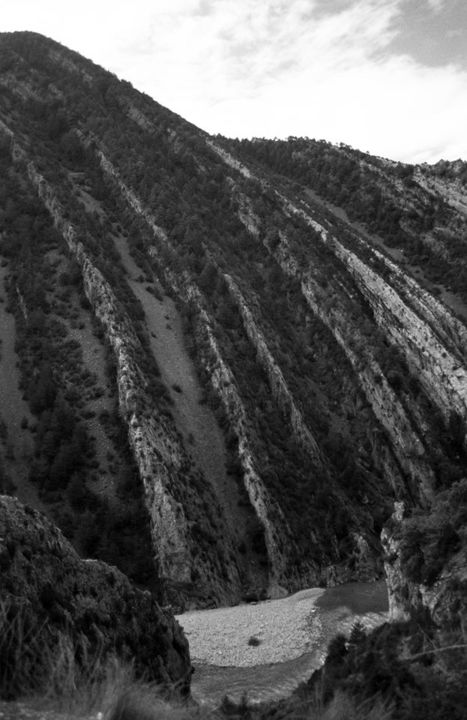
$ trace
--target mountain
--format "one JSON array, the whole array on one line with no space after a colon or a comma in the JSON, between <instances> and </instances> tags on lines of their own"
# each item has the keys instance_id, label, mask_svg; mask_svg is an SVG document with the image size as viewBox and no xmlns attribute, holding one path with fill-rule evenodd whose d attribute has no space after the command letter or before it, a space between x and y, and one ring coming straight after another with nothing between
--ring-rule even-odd
<instances>
[{"instance_id":1,"label":"mountain","mask_svg":"<svg viewBox=\"0 0 467 720\"><path fill-rule=\"evenodd\" d=\"M463 485L467 454L467 163L409 166L308 138L239 141L210 136L88 60L53 41L32 33L0 34L0 106L1 398L1 481L3 490L49 515L79 552L117 565L135 581L180 608L235 603L242 599L273 597L308 586L382 577L384 554L379 535L398 501L409 515L432 512L439 496ZM442 562L429 578L433 582L442 571Z\"/></svg>"}]
</instances>

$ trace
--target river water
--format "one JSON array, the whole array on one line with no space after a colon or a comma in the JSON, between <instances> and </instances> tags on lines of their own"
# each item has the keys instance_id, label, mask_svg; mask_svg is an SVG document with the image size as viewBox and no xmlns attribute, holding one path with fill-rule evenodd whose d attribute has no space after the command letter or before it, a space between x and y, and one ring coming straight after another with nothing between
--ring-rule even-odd
<instances>
[{"instance_id":1,"label":"river water","mask_svg":"<svg viewBox=\"0 0 467 720\"><path fill-rule=\"evenodd\" d=\"M388 606L386 584L382 581L377 583L352 583L331 588L311 588L279 600L185 613L177 618L189 639L191 656L195 670L192 682L192 694L197 701L209 707L216 707L226 695L238 702L245 693L250 702L261 702L287 696L323 664L330 640L338 633L348 634L357 619L370 630L386 621Z\"/></svg>"}]
</instances>

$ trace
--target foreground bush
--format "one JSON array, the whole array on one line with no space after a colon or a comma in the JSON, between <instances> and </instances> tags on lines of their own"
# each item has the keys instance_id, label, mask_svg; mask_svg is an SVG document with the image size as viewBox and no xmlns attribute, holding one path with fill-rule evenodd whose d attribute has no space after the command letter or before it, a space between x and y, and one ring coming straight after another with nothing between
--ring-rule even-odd
<instances>
[{"instance_id":1,"label":"foreground bush","mask_svg":"<svg viewBox=\"0 0 467 720\"><path fill-rule=\"evenodd\" d=\"M191 672L187 641L172 615L161 610L151 593L137 589L126 577L115 568L98 561L81 559L56 527L40 513L22 505L15 499L0 495L0 566L1 574L0 597L1 609L0 652L0 697L10 699L39 688L61 685L69 667L73 678L79 672L86 678L98 677L111 660L117 658L122 664L132 664L137 677L142 677L165 688L176 688L183 694L188 694Z\"/></svg>"}]
</instances>

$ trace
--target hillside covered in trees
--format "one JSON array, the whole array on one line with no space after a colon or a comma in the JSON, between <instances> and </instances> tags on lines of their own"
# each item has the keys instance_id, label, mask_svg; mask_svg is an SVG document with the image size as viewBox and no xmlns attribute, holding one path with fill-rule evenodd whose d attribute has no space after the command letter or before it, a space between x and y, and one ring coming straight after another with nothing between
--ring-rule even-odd
<instances>
[{"instance_id":1,"label":"hillside covered in trees","mask_svg":"<svg viewBox=\"0 0 467 720\"><path fill-rule=\"evenodd\" d=\"M55 42L33 33L0 34L0 393L0 490L46 513L82 555L115 564L135 582L175 608L207 607L278 596L310 586L381 579L388 556L380 539L397 503L404 506L404 520L393 530L401 554L400 574L411 586L438 587L446 567L465 551L465 486L467 451L467 165L462 162L423 166L401 165L342 146L300 138L237 140L209 136L115 76ZM341 647L335 656L348 658L339 678L358 672L358 656Z\"/></svg>"}]
</instances>

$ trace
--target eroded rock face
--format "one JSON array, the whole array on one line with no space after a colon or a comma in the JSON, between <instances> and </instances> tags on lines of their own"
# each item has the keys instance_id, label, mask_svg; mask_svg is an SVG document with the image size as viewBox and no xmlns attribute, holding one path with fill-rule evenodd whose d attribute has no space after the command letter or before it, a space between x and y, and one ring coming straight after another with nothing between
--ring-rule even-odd
<instances>
[{"instance_id":1,"label":"eroded rock face","mask_svg":"<svg viewBox=\"0 0 467 720\"><path fill-rule=\"evenodd\" d=\"M211 516L207 518L201 493L188 480L190 461L170 417L153 407L153 400L146 390L147 381L140 365L142 347L127 314L123 311L111 286L89 256L74 226L67 220L63 205L57 196L56 190L38 171L34 164L6 126L1 129L10 139L12 156L16 162L26 166L29 179L81 269L84 291L92 309L102 326L116 360L118 399L120 413L128 428L129 443L135 458L144 489L146 507L150 518L154 557L160 574L178 589L169 593L169 599L181 608L190 592L184 589L179 593L178 586L189 587L195 569L204 586L210 590L205 592L209 603L236 601L240 598L240 582L236 565L228 561L226 553L221 554L215 545L199 556L199 538L193 537L193 527L211 521L216 511L213 504ZM142 213L138 199L129 189L122 185L121 191L132 207ZM151 230L163 240L164 231L151 222ZM101 159L107 172L116 173L102 155ZM199 601L197 588L194 588L195 603ZM205 535L205 546L211 544Z\"/></svg>"},{"instance_id":2,"label":"eroded rock face","mask_svg":"<svg viewBox=\"0 0 467 720\"><path fill-rule=\"evenodd\" d=\"M180 278L166 270L165 275L167 283L179 297L196 309L197 315L197 328L196 333L198 345L205 349L201 352L204 367L209 377L211 385L221 401L225 412L237 437L239 452L239 458L244 474L244 484L251 505L264 530L269 566L268 597L278 597L286 592L280 583L286 583L287 563L281 548L294 543L280 509L272 501L256 469L247 430L248 423L245 410L236 388L234 378L220 351L212 327L212 322L204 307L200 292L186 271ZM122 196L135 213L145 221L157 241L173 250L166 233L155 221L152 215L135 194L120 178L112 164L106 157L102 151L98 151L99 162L103 170L117 185ZM157 258L158 254L155 247L149 251L150 257ZM294 413L293 405L290 413Z\"/></svg>"},{"instance_id":3,"label":"eroded rock face","mask_svg":"<svg viewBox=\"0 0 467 720\"><path fill-rule=\"evenodd\" d=\"M184 695L189 691L191 672L188 644L182 630L171 614L161 610L150 592L139 590L117 569L99 561L81 559L59 530L43 515L11 497L0 496L0 566L1 570L0 599L6 606L26 609L36 632L45 624L51 647L61 634L76 647L87 647L90 659L99 653L102 657L115 655L122 660L134 661L137 672L166 686L176 686Z\"/></svg>"},{"instance_id":4,"label":"eroded rock face","mask_svg":"<svg viewBox=\"0 0 467 720\"><path fill-rule=\"evenodd\" d=\"M153 531L153 537L161 568L166 575L184 581L188 580L190 575L190 564L184 511L167 490L170 480L170 470L177 472L182 464L181 451L161 415L145 417L144 406L149 402L145 396L142 373L135 359L141 351L140 344L127 318L121 316L115 294L98 269L94 267L77 237L74 227L63 219L63 210L51 187L37 171L33 163L28 162L28 174L37 191L82 269L85 292L97 316L105 328L117 361L117 378L120 408L128 425L129 439L143 480Z\"/></svg>"},{"instance_id":5,"label":"eroded rock face","mask_svg":"<svg viewBox=\"0 0 467 720\"><path fill-rule=\"evenodd\" d=\"M283 592L282 584L287 573L287 560L283 549L292 544L293 540L280 508L272 500L256 470L247 418L244 406L238 393L233 375L221 355L206 311L200 313L198 321L197 334L201 339L200 345L204 347L203 360L208 371L213 388L218 395L229 418L238 440L238 453L243 472L243 481L251 504L264 529L264 534L269 564L269 597L280 597Z\"/></svg>"},{"instance_id":6,"label":"eroded rock face","mask_svg":"<svg viewBox=\"0 0 467 720\"><path fill-rule=\"evenodd\" d=\"M410 618L410 606L408 602L407 591L407 582L403 574L401 566L400 547L395 530L403 522L404 508L403 503L396 503L394 513L390 521L383 530L381 537L383 547L385 551L385 570L388 589L389 609L389 616L391 621L404 621Z\"/></svg>"},{"instance_id":7,"label":"eroded rock face","mask_svg":"<svg viewBox=\"0 0 467 720\"><path fill-rule=\"evenodd\" d=\"M300 410L297 406L283 376L282 371L275 361L260 330L255 321L254 316L240 290L234 281L229 275L224 275L225 280L232 298L237 304L247 334L256 351L258 358L268 375L272 391L280 408L290 419L290 423L298 443L302 446L314 465L321 466L322 460L318 444L306 424Z\"/></svg>"},{"instance_id":8,"label":"eroded rock face","mask_svg":"<svg viewBox=\"0 0 467 720\"><path fill-rule=\"evenodd\" d=\"M467 614L467 572L465 548L461 548L450 555L446 560L441 571L433 581L417 582L412 579L403 550L403 541L404 525L407 521L404 517L405 512L403 503L396 503L394 513L383 530L381 538L385 556L385 570L388 590L389 608L389 617L391 621L404 621L428 617L441 629L461 628Z\"/></svg>"}]
</instances>

